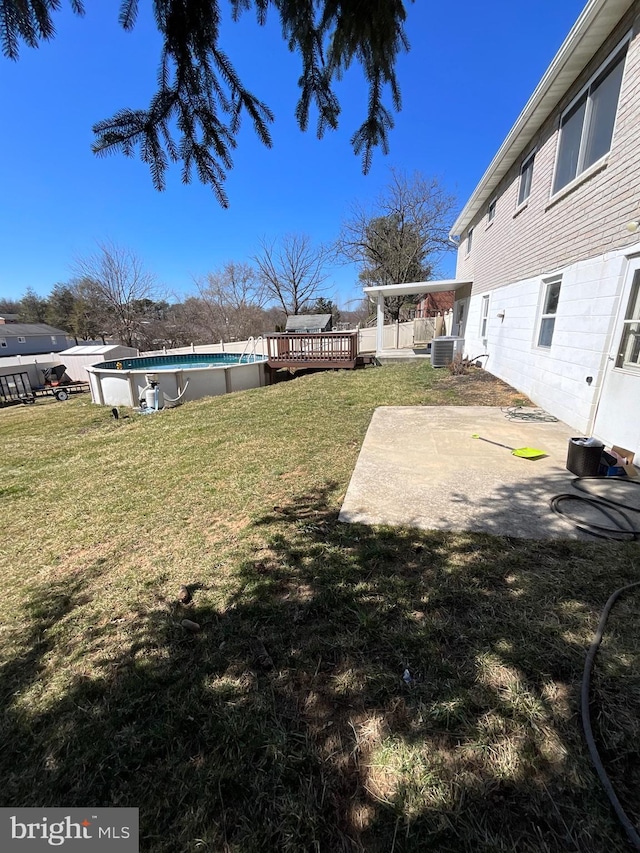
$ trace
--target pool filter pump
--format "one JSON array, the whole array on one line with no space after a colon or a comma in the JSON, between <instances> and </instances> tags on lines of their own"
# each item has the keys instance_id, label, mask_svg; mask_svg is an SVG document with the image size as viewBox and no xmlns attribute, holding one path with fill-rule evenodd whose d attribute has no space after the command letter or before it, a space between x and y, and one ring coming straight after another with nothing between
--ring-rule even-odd
<instances>
[{"instance_id":1,"label":"pool filter pump","mask_svg":"<svg viewBox=\"0 0 640 853\"><path fill-rule=\"evenodd\" d=\"M143 409L154 411L158 411L160 407L159 402L159 384L156 378L147 377L147 384L143 390L140 399L140 404Z\"/></svg>"}]
</instances>

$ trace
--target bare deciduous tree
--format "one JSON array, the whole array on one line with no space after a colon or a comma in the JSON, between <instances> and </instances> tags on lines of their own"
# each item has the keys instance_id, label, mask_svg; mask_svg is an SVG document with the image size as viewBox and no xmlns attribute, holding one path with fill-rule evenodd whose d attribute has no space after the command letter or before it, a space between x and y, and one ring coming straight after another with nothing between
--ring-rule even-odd
<instances>
[{"instance_id":1,"label":"bare deciduous tree","mask_svg":"<svg viewBox=\"0 0 640 853\"><path fill-rule=\"evenodd\" d=\"M127 346L137 345L144 313L141 307L156 294L156 285L154 277L143 268L141 261L135 253L129 249L108 242L98 244L98 251L92 255L77 260L74 265L75 273L83 280L84 299L91 304L93 311L102 315L103 321L107 330Z\"/></svg>"},{"instance_id":2,"label":"bare deciduous tree","mask_svg":"<svg viewBox=\"0 0 640 853\"><path fill-rule=\"evenodd\" d=\"M308 235L298 234L287 234L278 241L261 239L261 252L254 257L269 301L281 306L287 316L301 313L305 306L320 296L324 290L323 285L327 278L326 267L332 252L330 248L322 245L314 246Z\"/></svg>"},{"instance_id":3,"label":"bare deciduous tree","mask_svg":"<svg viewBox=\"0 0 640 853\"><path fill-rule=\"evenodd\" d=\"M359 326L366 326L368 321L375 318L375 314L372 310L369 298L364 294L359 300L355 299L349 300L346 304L347 307L341 310L341 322L349 323L352 327Z\"/></svg>"},{"instance_id":4,"label":"bare deciduous tree","mask_svg":"<svg viewBox=\"0 0 640 853\"><path fill-rule=\"evenodd\" d=\"M227 262L219 269L209 274L202 280L196 282L204 315L203 324L208 329L212 339L241 340L260 333L263 329L264 319L263 309L267 298L264 286L260 276L255 268L249 264L241 262Z\"/></svg>"},{"instance_id":5,"label":"bare deciduous tree","mask_svg":"<svg viewBox=\"0 0 640 853\"><path fill-rule=\"evenodd\" d=\"M101 338L104 343L107 319L103 302L97 297L91 280L76 278L69 283L69 287L75 297L70 318L70 323L73 335L84 340Z\"/></svg>"},{"instance_id":6,"label":"bare deciduous tree","mask_svg":"<svg viewBox=\"0 0 640 853\"><path fill-rule=\"evenodd\" d=\"M409 176L402 172L392 168L390 183L370 205L356 203L352 206L349 218L343 223L337 246L337 252L342 258L359 266L359 277L364 285L386 285L428 280L437 275L439 262L452 247L448 239L449 228L456 203L455 198L442 187L437 178L427 178L418 171ZM401 307L407 300L406 296L386 300L386 313L393 319L397 319Z\"/></svg>"},{"instance_id":7,"label":"bare deciduous tree","mask_svg":"<svg viewBox=\"0 0 640 853\"><path fill-rule=\"evenodd\" d=\"M19 314L21 306L20 300L2 298L0 301L0 313L5 314Z\"/></svg>"}]
</instances>

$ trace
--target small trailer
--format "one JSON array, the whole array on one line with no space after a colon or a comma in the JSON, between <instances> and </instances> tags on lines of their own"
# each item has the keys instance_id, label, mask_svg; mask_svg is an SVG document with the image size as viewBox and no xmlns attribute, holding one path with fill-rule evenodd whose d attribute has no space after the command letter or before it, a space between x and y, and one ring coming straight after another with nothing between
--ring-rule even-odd
<instances>
[{"instance_id":1,"label":"small trailer","mask_svg":"<svg viewBox=\"0 0 640 853\"><path fill-rule=\"evenodd\" d=\"M61 379L64 374L64 366L60 365L55 368L49 368L44 371L45 382L42 386L32 387L28 373L23 371L6 375L0 375L0 403L34 403L38 397L52 396L59 401L67 401L71 394L89 391L90 387L88 382L62 382Z\"/></svg>"}]
</instances>

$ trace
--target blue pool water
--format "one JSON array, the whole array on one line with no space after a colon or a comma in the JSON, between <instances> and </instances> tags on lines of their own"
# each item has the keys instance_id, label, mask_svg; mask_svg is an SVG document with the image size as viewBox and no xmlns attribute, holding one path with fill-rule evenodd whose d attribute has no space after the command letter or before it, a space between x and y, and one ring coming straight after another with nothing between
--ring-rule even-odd
<instances>
[{"instance_id":1,"label":"blue pool water","mask_svg":"<svg viewBox=\"0 0 640 853\"><path fill-rule=\"evenodd\" d=\"M186 365L174 362L169 362L169 363L158 365L156 369L159 370L180 369L184 369L185 366ZM194 368L203 368L212 366L212 362L207 361L205 362L190 362L187 367Z\"/></svg>"},{"instance_id":2,"label":"blue pool water","mask_svg":"<svg viewBox=\"0 0 640 853\"><path fill-rule=\"evenodd\" d=\"M95 365L96 368L110 369L160 371L165 370L179 370L189 368L205 368L261 362L266 361L266 357L258 355L254 358L253 354L244 355L221 353L216 354L200 353L191 353L182 355L168 355L132 358L123 358L119 360L108 361Z\"/></svg>"}]
</instances>

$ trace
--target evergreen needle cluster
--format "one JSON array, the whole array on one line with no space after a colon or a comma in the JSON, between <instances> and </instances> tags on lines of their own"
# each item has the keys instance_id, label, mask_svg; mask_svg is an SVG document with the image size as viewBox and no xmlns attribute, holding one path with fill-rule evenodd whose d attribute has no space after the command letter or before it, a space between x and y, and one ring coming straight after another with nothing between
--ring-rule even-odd
<instances>
[{"instance_id":1,"label":"evergreen needle cluster","mask_svg":"<svg viewBox=\"0 0 640 853\"><path fill-rule=\"evenodd\" d=\"M131 157L136 151L149 166L155 187L161 191L165 185L165 173L170 162L182 163L182 181L189 184L194 170L200 181L211 186L221 206L229 206L224 183L243 117L248 116L260 140L269 147L272 143L269 127L274 117L268 105L246 88L220 43L221 0L152 0L154 16L162 41L156 91L146 109L124 108L93 126L95 153L120 152ZM388 152L388 132L393 126L393 117L382 96L389 87L395 111L402 105L394 67L399 53L409 48L404 29L406 10L402 0L379 0L375 4L354 0L229 0L234 21L253 8L259 24L264 25L270 7L275 7L287 46L301 56L300 95L295 112L300 129L307 130L312 105L318 110L317 134L320 139L327 129L337 129L340 106L333 85L354 62L362 67L369 89L367 116L350 140L356 154L361 155L364 173L369 170L376 146ZM59 10L62 0L0 0L0 40L5 56L17 60L21 40L32 48L56 35L52 15ZM126 31L134 28L139 8L139 0L121 0L119 22ZM84 4L79 0L70 0L74 13L84 15Z\"/></svg>"}]
</instances>

